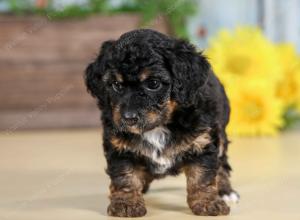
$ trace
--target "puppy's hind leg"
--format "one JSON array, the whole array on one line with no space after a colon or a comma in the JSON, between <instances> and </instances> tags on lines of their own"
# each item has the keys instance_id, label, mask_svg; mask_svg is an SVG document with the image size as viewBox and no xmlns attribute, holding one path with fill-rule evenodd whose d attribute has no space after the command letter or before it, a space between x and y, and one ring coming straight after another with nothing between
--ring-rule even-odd
<instances>
[{"instance_id":1,"label":"puppy's hind leg","mask_svg":"<svg viewBox=\"0 0 300 220\"><path fill-rule=\"evenodd\" d=\"M217 155L210 153L204 154L199 158L195 158L193 162L186 165L184 169L187 179L187 200L188 204L192 211L195 215L210 216L225 215L229 215L230 209L223 200L219 197L217 185L216 181L217 169Z\"/></svg>"},{"instance_id":2,"label":"puppy's hind leg","mask_svg":"<svg viewBox=\"0 0 300 220\"><path fill-rule=\"evenodd\" d=\"M218 155L219 163L219 167L217 171L217 175L216 179L219 197L220 196L225 202L230 203L236 203L238 202L240 197L238 193L234 190L232 188L230 181L230 173L232 169L228 162L227 151L229 142L226 133L224 129L220 129L220 132L218 136L218 140L219 150Z\"/></svg>"},{"instance_id":3,"label":"puppy's hind leg","mask_svg":"<svg viewBox=\"0 0 300 220\"><path fill-rule=\"evenodd\" d=\"M238 203L238 202L240 198L239 194L234 190L233 189L230 182L230 173L231 169L227 161L227 157L228 156L224 155L220 158L221 162L221 165L218 170L217 173L217 179L216 177L218 191L219 195L225 202L230 203Z\"/></svg>"}]
</instances>

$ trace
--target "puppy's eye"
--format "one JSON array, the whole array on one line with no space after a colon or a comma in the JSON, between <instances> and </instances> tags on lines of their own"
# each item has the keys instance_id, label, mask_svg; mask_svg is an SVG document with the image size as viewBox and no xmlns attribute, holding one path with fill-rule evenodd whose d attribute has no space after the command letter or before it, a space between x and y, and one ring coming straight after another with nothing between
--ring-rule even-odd
<instances>
[{"instance_id":1,"label":"puppy's eye","mask_svg":"<svg viewBox=\"0 0 300 220\"><path fill-rule=\"evenodd\" d=\"M146 81L145 88L146 86L146 89L154 91L154 90L158 90L160 89L162 84L161 83L160 81L153 79L154 80L150 80Z\"/></svg>"},{"instance_id":2,"label":"puppy's eye","mask_svg":"<svg viewBox=\"0 0 300 220\"><path fill-rule=\"evenodd\" d=\"M124 88L122 84L117 81L115 81L112 83L112 87L114 91L119 92L119 93L123 91L123 87Z\"/></svg>"}]
</instances>

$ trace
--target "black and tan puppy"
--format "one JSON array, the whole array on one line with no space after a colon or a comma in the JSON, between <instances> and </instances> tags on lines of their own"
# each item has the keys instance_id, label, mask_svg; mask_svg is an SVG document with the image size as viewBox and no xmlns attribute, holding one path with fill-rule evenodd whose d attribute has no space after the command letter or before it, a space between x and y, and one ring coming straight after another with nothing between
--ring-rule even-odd
<instances>
[{"instance_id":1,"label":"black and tan puppy","mask_svg":"<svg viewBox=\"0 0 300 220\"><path fill-rule=\"evenodd\" d=\"M228 142L225 129L229 119L230 107L223 87L212 71L208 61L188 42L172 38L152 30L142 29L133 31L123 34L117 41L104 41L99 56L87 67L85 77L88 90L97 99L99 107L102 111L104 150L107 163L107 173L111 178L110 193L111 202L108 208L108 214L114 216L133 217L146 215L146 209L143 196L152 181L169 175L176 175L183 171L187 179L187 202L193 213L197 215L227 215L230 211L224 200L238 198L232 189L229 180L229 173L231 169L228 163L226 154Z\"/></svg>"}]
</instances>

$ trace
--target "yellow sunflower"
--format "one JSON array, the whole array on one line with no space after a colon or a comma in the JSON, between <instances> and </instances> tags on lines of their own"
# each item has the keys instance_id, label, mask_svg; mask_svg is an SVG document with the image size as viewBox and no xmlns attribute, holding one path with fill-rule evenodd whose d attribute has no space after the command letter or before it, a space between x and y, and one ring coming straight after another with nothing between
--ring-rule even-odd
<instances>
[{"instance_id":1,"label":"yellow sunflower","mask_svg":"<svg viewBox=\"0 0 300 220\"><path fill-rule=\"evenodd\" d=\"M252 136L263 135L275 135L278 131L284 124L283 118L282 116L284 112L284 106L282 102L275 94L275 90L267 84L263 83L259 81L246 81L244 80L237 84L228 87L227 91L232 109L231 114L230 122L228 126L227 131L232 135Z\"/></svg>"},{"instance_id":2,"label":"yellow sunflower","mask_svg":"<svg viewBox=\"0 0 300 220\"><path fill-rule=\"evenodd\" d=\"M288 108L292 106L297 107L300 113L300 59L292 45L283 44L278 46L272 43L264 37L260 30L256 28L237 28L234 32L222 31L216 37L211 40L209 49L206 51L206 55L210 61L214 70L224 85L230 101L232 110L230 122L228 126L228 131L230 134L244 136L267 135L274 135L285 125L284 116Z\"/></svg>"},{"instance_id":3,"label":"yellow sunflower","mask_svg":"<svg viewBox=\"0 0 300 220\"><path fill-rule=\"evenodd\" d=\"M245 77L250 80L267 80L268 82L277 81L282 78L280 66L275 64L278 63L279 57L273 44L265 38L259 29L255 28L237 28L235 32L231 33L225 30L221 31L218 36L210 41L210 46L206 53L216 73L224 84L229 80L240 81L240 79Z\"/></svg>"},{"instance_id":4,"label":"yellow sunflower","mask_svg":"<svg viewBox=\"0 0 300 220\"><path fill-rule=\"evenodd\" d=\"M297 106L295 107L300 107L300 58L297 54L295 48L291 45L287 44L283 44L278 46L278 50L280 57L280 64L282 65L283 69L283 76L282 80L278 83L277 94L280 99L285 103L286 107Z\"/></svg>"}]
</instances>

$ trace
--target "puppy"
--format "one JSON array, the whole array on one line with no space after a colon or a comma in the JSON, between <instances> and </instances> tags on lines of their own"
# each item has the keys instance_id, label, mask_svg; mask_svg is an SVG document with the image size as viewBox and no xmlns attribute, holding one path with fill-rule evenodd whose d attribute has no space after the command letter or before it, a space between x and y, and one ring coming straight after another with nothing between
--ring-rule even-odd
<instances>
[{"instance_id":1,"label":"puppy","mask_svg":"<svg viewBox=\"0 0 300 220\"><path fill-rule=\"evenodd\" d=\"M99 54L95 61L89 64L86 70L85 79L88 91L97 99L98 105L102 112L103 136L103 144L107 165L107 173L111 179L110 190L110 204L107 211L110 216L131 217L145 216L146 210L143 194L148 190L151 181L170 175L177 175L183 171L187 179L187 203L194 214L208 216L227 215L231 211L224 200L239 198L231 187L229 180L229 173L231 169L226 156L228 141L225 129L229 119L230 107L223 87L214 74L206 58L187 42L169 37L149 29L139 29L124 34L117 40L107 41L103 43Z\"/></svg>"}]
</instances>

